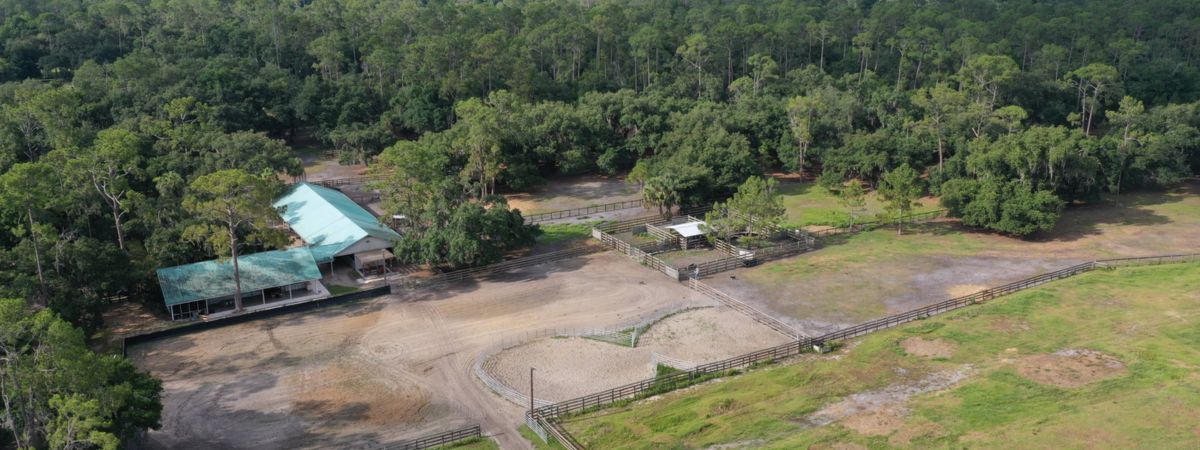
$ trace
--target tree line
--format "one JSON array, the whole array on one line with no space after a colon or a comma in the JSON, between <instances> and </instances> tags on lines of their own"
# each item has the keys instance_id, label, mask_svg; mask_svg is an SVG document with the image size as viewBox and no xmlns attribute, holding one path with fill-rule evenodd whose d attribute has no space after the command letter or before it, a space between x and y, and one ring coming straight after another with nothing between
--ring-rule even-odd
<instances>
[{"instance_id":1,"label":"tree line","mask_svg":"<svg viewBox=\"0 0 1200 450\"><path fill-rule=\"evenodd\" d=\"M388 0L279 0L45 1L0 0L0 296L25 300L90 333L101 325L99 311L108 300L130 298L160 304L152 269L279 246L267 209L237 204L239 218L219 217L217 201L253 184L252 198L268 198L284 189L279 179L304 171L293 147L317 140L347 163L367 163L389 177L380 184L388 212L406 216L408 229L395 252L404 260L456 267L488 263L533 240L537 234L498 194L533 187L552 176L595 173L628 175L651 206L700 205L729 198L749 178L777 171L800 173L836 190L876 187L900 200L928 191L966 224L1022 236L1051 228L1066 205L1133 190L1168 186L1200 173L1200 3L1181 0L1009 1L631 0L479 2ZM50 396L39 397L35 430L6 419L4 438L42 447L49 442ZM112 409L99 408L109 424L118 419Z\"/></svg>"}]
</instances>

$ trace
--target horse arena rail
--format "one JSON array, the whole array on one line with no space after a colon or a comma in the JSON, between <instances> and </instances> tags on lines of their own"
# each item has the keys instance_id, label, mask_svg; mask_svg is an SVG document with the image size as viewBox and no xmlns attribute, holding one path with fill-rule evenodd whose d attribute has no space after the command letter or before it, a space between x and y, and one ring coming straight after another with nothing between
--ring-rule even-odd
<instances>
[{"instance_id":1,"label":"horse arena rail","mask_svg":"<svg viewBox=\"0 0 1200 450\"><path fill-rule=\"evenodd\" d=\"M552 328L522 333L504 338L489 347L477 356L472 367L477 378L496 393L505 399L520 406L529 406L529 395L509 386L492 376L492 370L495 366L493 357L508 349L531 343L536 340L551 337L576 337L596 340L616 345L636 347L640 335L656 323L670 316L691 310L717 306L716 301L710 306L697 306L685 305L659 309L647 315L645 319L623 323L599 329L570 329ZM545 406L554 402L534 397L534 406Z\"/></svg>"},{"instance_id":2,"label":"horse arena rail","mask_svg":"<svg viewBox=\"0 0 1200 450\"><path fill-rule=\"evenodd\" d=\"M637 208L643 207L644 203L641 199L609 203L549 212L541 213L529 214L525 216L526 223L533 224L553 220L576 217L581 216L598 213Z\"/></svg>"},{"instance_id":3,"label":"horse arena rail","mask_svg":"<svg viewBox=\"0 0 1200 450\"><path fill-rule=\"evenodd\" d=\"M568 448L584 448L560 427L560 419L603 408L618 402L630 401L670 391L721 375L732 375L732 370L772 362L822 348L828 343L860 336L980 303L1002 296L1094 270L1126 266L1200 262L1200 253L1157 256L1095 260L951 299L921 308L871 321L817 337L800 338L795 341L719 361L700 365L690 369L644 380L569 400L539 407L526 413L526 422L542 425L546 430L539 434L545 441L548 431L553 429L567 436L561 437L548 433L561 443L566 439L574 444Z\"/></svg>"},{"instance_id":4,"label":"horse arena rail","mask_svg":"<svg viewBox=\"0 0 1200 450\"><path fill-rule=\"evenodd\" d=\"M478 425L468 427L459 429L422 437L417 439L386 447L387 450L419 450L437 447L468 439L482 438L481 427Z\"/></svg>"},{"instance_id":5,"label":"horse arena rail","mask_svg":"<svg viewBox=\"0 0 1200 450\"><path fill-rule=\"evenodd\" d=\"M510 260L486 266L465 269L438 274L429 278L405 277L395 280L390 284L394 293L401 288L413 288L425 286L432 286L469 279L484 278L493 275L552 262L600 252L605 248L588 245L581 245L572 248Z\"/></svg>"}]
</instances>

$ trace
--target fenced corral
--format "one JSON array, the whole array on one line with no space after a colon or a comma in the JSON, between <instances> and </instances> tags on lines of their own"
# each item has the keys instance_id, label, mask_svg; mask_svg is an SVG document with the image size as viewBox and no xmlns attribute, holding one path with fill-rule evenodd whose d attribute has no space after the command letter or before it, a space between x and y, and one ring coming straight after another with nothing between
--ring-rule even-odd
<instances>
[{"instance_id":1,"label":"fenced corral","mask_svg":"<svg viewBox=\"0 0 1200 450\"><path fill-rule=\"evenodd\" d=\"M760 311L743 302L732 297L727 294L705 284L695 277L691 277L688 284L690 288L711 298L732 309L749 317L753 320L766 326L792 339L801 339L803 336L792 328L767 314Z\"/></svg>"},{"instance_id":2,"label":"fenced corral","mask_svg":"<svg viewBox=\"0 0 1200 450\"><path fill-rule=\"evenodd\" d=\"M680 274L678 270L655 256L654 253L673 248L678 243L667 242L663 243L655 242L637 246L617 238L611 234L599 228L593 228L592 233L594 238L598 239L604 246L627 256L641 264L663 273L676 280L680 280ZM632 231L632 227L623 231ZM638 224L633 227L639 226L645 224Z\"/></svg>"},{"instance_id":3,"label":"fenced corral","mask_svg":"<svg viewBox=\"0 0 1200 450\"><path fill-rule=\"evenodd\" d=\"M654 324L666 318L687 311L716 305L715 301L711 306L682 306L663 308L650 313L641 319L602 328L578 329L551 328L517 334L504 337L479 354L474 361L473 370L478 379L500 396L518 405L529 406L529 395L509 386L494 376L495 356L505 350L530 343L539 339L573 337L591 339L629 347L636 347L639 337ZM534 406L544 406L553 402L534 397Z\"/></svg>"},{"instance_id":4,"label":"fenced corral","mask_svg":"<svg viewBox=\"0 0 1200 450\"><path fill-rule=\"evenodd\" d=\"M600 213L637 208L642 208L644 204L642 199L633 200L609 203L549 212L524 215L526 223L533 224L548 221L583 216Z\"/></svg>"},{"instance_id":5,"label":"fenced corral","mask_svg":"<svg viewBox=\"0 0 1200 450\"><path fill-rule=\"evenodd\" d=\"M385 447L388 450L420 450L438 447L459 442L465 440L482 438L481 429L479 425L475 425L469 427L453 430L432 435L425 436L417 439L403 442Z\"/></svg>"},{"instance_id":6,"label":"fenced corral","mask_svg":"<svg viewBox=\"0 0 1200 450\"><path fill-rule=\"evenodd\" d=\"M393 279L391 283L393 293L401 289L433 286L470 279L484 278L494 275L565 259L577 257L599 252L605 248L588 245L582 245L567 249L515 259L491 265L442 273L428 278L406 277Z\"/></svg>"},{"instance_id":7,"label":"fenced corral","mask_svg":"<svg viewBox=\"0 0 1200 450\"><path fill-rule=\"evenodd\" d=\"M559 423L562 418L602 408L621 401L634 400L666 392L710 378L726 374L731 370L775 361L823 348L830 342L848 339L983 302L1002 296L1097 269L1124 266L1200 262L1200 253L1149 257L1123 258L1092 261L948 300L914 310L875 320L813 338L800 338L795 341L720 361L700 365L688 370L663 375L607 390L537 408L527 414L526 420L542 424L547 428L553 427L561 430ZM564 438L578 445L569 435Z\"/></svg>"}]
</instances>

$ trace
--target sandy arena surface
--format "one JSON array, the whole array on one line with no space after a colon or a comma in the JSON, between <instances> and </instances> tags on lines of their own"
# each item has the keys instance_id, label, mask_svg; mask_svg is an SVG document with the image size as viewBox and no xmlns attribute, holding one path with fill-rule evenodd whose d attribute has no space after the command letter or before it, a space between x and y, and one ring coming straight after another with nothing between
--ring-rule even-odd
<instances>
[{"instance_id":1,"label":"sandy arena surface","mask_svg":"<svg viewBox=\"0 0 1200 450\"><path fill-rule=\"evenodd\" d=\"M137 365L164 380L163 429L148 434L140 447L212 449L368 448L405 439L477 423L504 448L525 448L529 444L515 432L523 410L492 393L472 376L471 366L478 353L504 337L551 326L585 328L620 324L668 307L702 303L691 290L610 252L530 268L502 279L442 287L434 291L416 291L343 306L250 322L134 346L128 352Z\"/></svg>"},{"instance_id":2,"label":"sandy arena surface","mask_svg":"<svg viewBox=\"0 0 1200 450\"><path fill-rule=\"evenodd\" d=\"M652 352L697 364L716 361L788 342L787 338L737 312L720 306L686 311L668 317L656 323L640 338L638 347L632 348L585 338L545 338L505 350L492 357L486 364L487 369L497 380L523 392L529 387L529 367L535 367L535 397L551 401L562 401L653 377Z\"/></svg>"}]
</instances>

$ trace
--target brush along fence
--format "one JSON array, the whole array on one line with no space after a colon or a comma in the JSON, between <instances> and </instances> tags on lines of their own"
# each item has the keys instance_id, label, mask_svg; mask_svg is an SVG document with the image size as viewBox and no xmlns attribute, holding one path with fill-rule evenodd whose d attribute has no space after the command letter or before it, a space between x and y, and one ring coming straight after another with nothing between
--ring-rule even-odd
<instances>
[{"instance_id":1,"label":"brush along fence","mask_svg":"<svg viewBox=\"0 0 1200 450\"><path fill-rule=\"evenodd\" d=\"M651 366L657 370L657 367L661 365L673 368L679 370L689 370L697 366L698 364L688 361L667 356L656 352L651 352Z\"/></svg>"},{"instance_id":2,"label":"brush along fence","mask_svg":"<svg viewBox=\"0 0 1200 450\"><path fill-rule=\"evenodd\" d=\"M411 288L432 286L469 279L484 278L497 274L509 272L529 267L604 251L604 248L588 245L582 245L563 250L514 259L491 265L443 273L428 278L406 277L393 280L391 285L393 293L402 288Z\"/></svg>"},{"instance_id":3,"label":"brush along fence","mask_svg":"<svg viewBox=\"0 0 1200 450\"><path fill-rule=\"evenodd\" d=\"M553 220L576 217L598 213L629 209L638 208L643 208L643 200L638 199L583 207L542 213L529 214L525 216L526 223L533 224Z\"/></svg>"},{"instance_id":4,"label":"brush along fence","mask_svg":"<svg viewBox=\"0 0 1200 450\"><path fill-rule=\"evenodd\" d=\"M826 346L829 342L852 338L982 302L1001 296L1100 268L1123 266L1195 262L1200 260L1200 254L1185 254L1135 258L1125 258L1101 260L1084 263L971 294L837 331L815 338L800 338L795 341L720 361L700 365L689 370L668 374L561 402L539 407L527 414L527 420L557 426L560 418L599 409L620 401L634 400L669 391L709 378L726 374L731 370L774 361L814 350Z\"/></svg>"}]
</instances>

